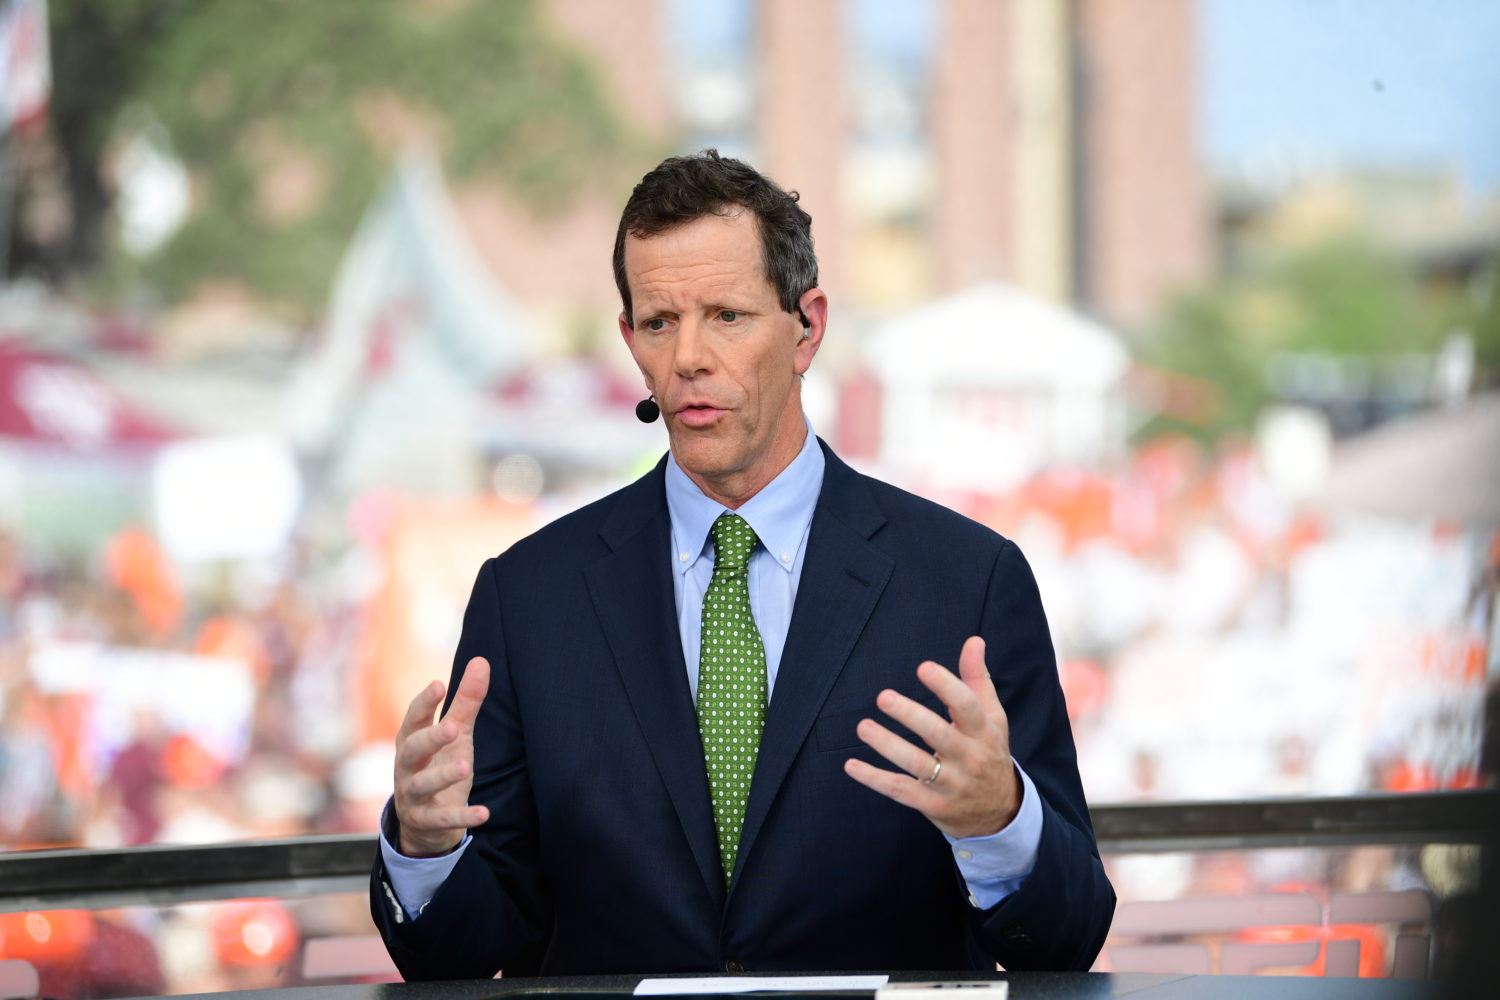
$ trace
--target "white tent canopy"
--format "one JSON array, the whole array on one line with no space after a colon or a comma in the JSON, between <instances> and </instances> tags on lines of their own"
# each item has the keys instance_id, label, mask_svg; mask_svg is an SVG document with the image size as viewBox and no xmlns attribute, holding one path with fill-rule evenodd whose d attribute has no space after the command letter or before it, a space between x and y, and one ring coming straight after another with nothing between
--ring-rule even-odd
<instances>
[{"instance_id":1,"label":"white tent canopy","mask_svg":"<svg viewBox=\"0 0 1500 1000\"><path fill-rule=\"evenodd\" d=\"M430 493L466 492L477 467L473 459L481 447L475 427L487 387L519 368L526 320L521 308L496 284L464 234L447 195L437 165L429 157L409 156L399 163L383 196L368 211L340 266L332 294L326 333L319 350L300 373L291 391L292 434L302 450L321 459L336 490L398 484Z\"/></svg>"},{"instance_id":2,"label":"white tent canopy","mask_svg":"<svg viewBox=\"0 0 1500 1000\"><path fill-rule=\"evenodd\" d=\"M1126 431L1120 383L1129 366L1129 356L1115 333L1059 305L1002 283L986 283L912 310L878 327L865 344L864 359L882 387L880 462L894 474L906 480L967 489L1004 490L1051 464L1093 464L1120 452Z\"/></svg>"},{"instance_id":3,"label":"white tent canopy","mask_svg":"<svg viewBox=\"0 0 1500 1000\"><path fill-rule=\"evenodd\" d=\"M1129 357L1114 332L1066 308L1012 286L991 281L908 311L877 328L865 351L866 361L883 382L920 381L970 382L987 385L1017 384L1104 390L1119 381L1129 365Z\"/></svg>"}]
</instances>

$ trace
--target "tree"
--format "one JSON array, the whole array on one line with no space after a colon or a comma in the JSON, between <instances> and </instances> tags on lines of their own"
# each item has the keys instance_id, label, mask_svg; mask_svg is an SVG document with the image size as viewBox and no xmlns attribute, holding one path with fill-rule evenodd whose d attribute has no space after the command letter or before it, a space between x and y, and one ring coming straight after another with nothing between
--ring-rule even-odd
<instances>
[{"instance_id":1,"label":"tree","mask_svg":"<svg viewBox=\"0 0 1500 1000\"><path fill-rule=\"evenodd\" d=\"M146 281L170 301L182 298L208 278L233 278L260 296L311 312L320 307L339 255L398 150L390 122L430 136L451 175L491 177L543 214L591 184L616 188L656 151L616 116L588 59L551 31L531 0L432 3L413 0L197 0L187 3L152 0L55 0L53 44L59 81L67 81L54 116L79 178L74 200L83 207L72 264L85 268L97 261L98 223L109 203L99 170L108 142L126 116L159 123L192 178L194 208L176 235L138 266L115 255L123 273Z\"/></svg>"},{"instance_id":2,"label":"tree","mask_svg":"<svg viewBox=\"0 0 1500 1000\"><path fill-rule=\"evenodd\" d=\"M140 89L154 40L169 32L185 6L181 0L158 0L154 2L119 2L115 0L53 0L49 5L52 85L48 114L52 135L60 153L60 167L72 218L66 239L58 246L47 247L27 244L18 228L11 233L16 248L10 259L13 269L37 268L58 278L98 266L104 249L103 230L112 199L100 169L119 110Z\"/></svg>"},{"instance_id":3,"label":"tree","mask_svg":"<svg viewBox=\"0 0 1500 1000\"><path fill-rule=\"evenodd\" d=\"M1268 373L1274 356L1292 354L1383 363L1435 351L1460 318L1473 314L1476 327L1485 322L1479 310L1450 294L1425 289L1412 267L1355 234L1341 233L1309 246L1286 252L1259 270L1227 279L1181 296L1169 306L1159 327L1145 345L1144 361L1214 387L1213 405L1199 415L1159 414L1142 428L1144 437L1175 429L1207 441L1229 431L1251 431L1257 414L1273 395Z\"/></svg>"}]
</instances>

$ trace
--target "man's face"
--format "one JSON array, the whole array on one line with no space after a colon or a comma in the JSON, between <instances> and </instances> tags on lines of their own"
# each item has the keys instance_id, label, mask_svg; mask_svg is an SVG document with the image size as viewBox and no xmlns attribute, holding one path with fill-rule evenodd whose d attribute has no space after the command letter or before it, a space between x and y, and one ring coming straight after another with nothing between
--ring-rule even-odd
<instances>
[{"instance_id":1,"label":"man's face","mask_svg":"<svg viewBox=\"0 0 1500 1000\"><path fill-rule=\"evenodd\" d=\"M777 475L796 455L805 437L798 377L808 369L822 337L827 298L816 288L804 294L801 305L811 324L807 339L797 315L784 312L763 268L757 220L747 211L726 218L711 214L647 239L626 238L625 269L633 303L633 325L620 315L621 332L662 411L676 461L708 495L736 507Z\"/></svg>"}]
</instances>

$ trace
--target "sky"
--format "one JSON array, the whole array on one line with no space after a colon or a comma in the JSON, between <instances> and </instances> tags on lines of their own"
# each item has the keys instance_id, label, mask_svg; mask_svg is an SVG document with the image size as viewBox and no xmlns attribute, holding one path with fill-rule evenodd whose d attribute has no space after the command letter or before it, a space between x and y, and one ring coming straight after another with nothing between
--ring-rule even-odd
<instances>
[{"instance_id":1,"label":"sky","mask_svg":"<svg viewBox=\"0 0 1500 1000\"><path fill-rule=\"evenodd\" d=\"M1221 168L1280 153L1340 164L1454 164L1475 188L1500 188L1500 0L1200 0L1200 139L1211 162Z\"/></svg>"},{"instance_id":2,"label":"sky","mask_svg":"<svg viewBox=\"0 0 1500 1000\"><path fill-rule=\"evenodd\" d=\"M1199 133L1202 152L1217 170L1228 172L1276 159L1341 166L1455 166L1476 189L1500 189L1500 0L1197 0L1199 55ZM845 0L852 46L877 59L921 64L934 43L936 0ZM668 0L676 43L732 50L754 26L753 0Z\"/></svg>"}]
</instances>

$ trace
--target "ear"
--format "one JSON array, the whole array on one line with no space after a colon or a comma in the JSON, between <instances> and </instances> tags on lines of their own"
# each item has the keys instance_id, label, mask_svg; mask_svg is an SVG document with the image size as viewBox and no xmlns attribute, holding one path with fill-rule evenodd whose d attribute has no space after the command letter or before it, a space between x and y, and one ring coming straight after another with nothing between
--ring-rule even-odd
<instances>
[{"instance_id":1,"label":"ear","mask_svg":"<svg viewBox=\"0 0 1500 1000\"><path fill-rule=\"evenodd\" d=\"M635 352L635 332L623 311L617 317L619 329L632 357L641 373L645 382L647 393L654 394L655 390L652 385L650 377Z\"/></svg>"},{"instance_id":2,"label":"ear","mask_svg":"<svg viewBox=\"0 0 1500 1000\"><path fill-rule=\"evenodd\" d=\"M628 349L634 354L634 331L624 311L622 311L617 318L620 331Z\"/></svg>"},{"instance_id":3,"label":"ear","mask_svg":"<svg viewBox=\"0 0 1500 1000\"><path fill-rule=\"evenodd\" d=\"M799 331L794 364L794 372L798 375L803 375L808 371L821 344L826 327L828 311L828 300L826 294L820 288L815 287L802 294L799 304L809 323L805 330L806 337Z\"/></svg>"}]
</instances>

